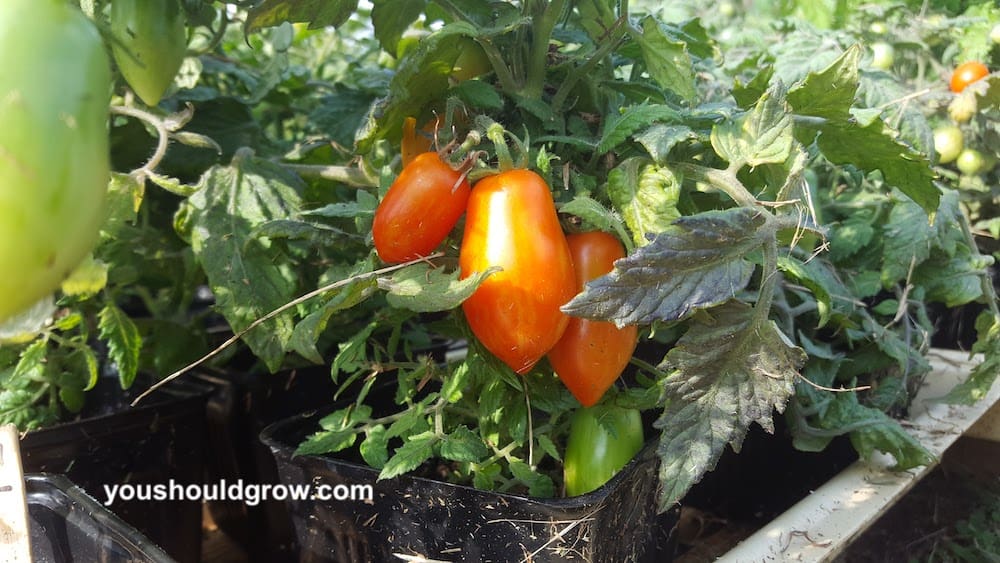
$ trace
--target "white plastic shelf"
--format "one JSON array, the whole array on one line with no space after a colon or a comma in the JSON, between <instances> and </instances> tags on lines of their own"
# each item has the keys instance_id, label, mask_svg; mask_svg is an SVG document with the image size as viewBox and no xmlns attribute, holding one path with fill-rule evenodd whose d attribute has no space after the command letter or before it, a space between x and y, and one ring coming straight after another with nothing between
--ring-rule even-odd
<instances>
[{"instance_id":1,"label":"white plastic shelf","mask_svg":"<svg viewBox=\"0 0 1000 563\"><path fill-rule=\"evenodd\" d=\"M922 467L906 472L893 472L888 469L894 462L889 455L881 455L869 463L856 462L731 550L717 561L732 563L745 563L763 561L792 561L815 562L830 561L871 525L934 467ZM932 349L930 359L934 369L926 378L925 384L913 402L909 419L903 422L907 428L932 453L939 458L951 445L975 426L975 435L1000 441L996 423L1000 418L1000 384L994 384L987 396L972 406L950 406L932 400L944 395L956 384L964 379L978 360L970 361L967 353Z\"/></svg>"}]
</instances>

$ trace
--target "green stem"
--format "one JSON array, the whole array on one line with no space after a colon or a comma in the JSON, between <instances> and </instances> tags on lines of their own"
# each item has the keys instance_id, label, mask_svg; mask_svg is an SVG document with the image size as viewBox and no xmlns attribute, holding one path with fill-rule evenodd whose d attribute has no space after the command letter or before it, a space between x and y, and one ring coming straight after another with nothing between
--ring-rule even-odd
<instances>
[{"instance_id":1,"label":"green stem","mask_svg":"<svg viewBox=\"0 0 1000 563\"><path fill-rule=\"evenodd\" d=\"M724 170L688 163L673 163L671 167L685 176L698 181L706 182L723 191L733 199L739 205L745 207L757 207L756 199L745 187L736 176L732 164L729 169ZM736 166L737 170L742 166Z\"/></svg>"},{"instance_id":2,"label":"green stem","mask_svg":"<svg viewBox=\"0 0 1000 563\"><path fill-rule=\"evenodd\" d=\"M997 296L995 292L992 280L987 271L983 271L979 273L981 290L987 299L987 304L991 313L996 319L1000 319L1000 308L997 303ZM963 212L960 222L964 238L974 258L983 259L967 218Z\"/></svg>"},{"instance_id":3,"label":"green stem","mask_svg":"<svg viewBox=\"0 0 1000 563\"><path fill-rule=\"evenodd\" d=\"M493 123L487 129L487 136L494 145L498 160L498 165L501 172L509 171L515 168L515 164L512 158L507 142L503 126L497 123Z\"/></svg>"},{"instance_id":4,"label":"green stem","mask_svg":"<svg viewBox=\"0 0 1000 563\"><path fill-rule=\"evenodd\" d=\"M281 163L283 167L307 179L321 179L333 181L359 188L377 188L378 180L359 168L349 166L333 165L314 165Z\"/></svg>"},{"instance_id":5,"label":"green stem","mask_svg":"<svg viewBox=\"0 0 1000 563\"><path fill-rule=\"evenodd\" d=\"M754 306L756 321L758 326L766 322L769 316L771 305L773 301L778 277L778 269L777 265L778 251L777 241L775 237L771 237L763 244L763 254L764 260L761 286L759 290L757 302Z\"/></svg>"},{"instance_id":6,"label":"green stem","mask_svg":"<svg viewBox=\"0 0 1000 563\"><path fill-rule=\"evenodd\" d=\"M532 18L530 50L528 54L525 83L520 93L530 99L540 99L544 88L549 46L552 33L566 6L566 0L553 0L547 4L543 2L535 3L526 3L526 6L537 6L541 14L529 14Z\"/></svg>"},{"instance_id":7,"label":"green stem","mask_svg":"<svg viewBox=\"0 0 1000 563\"><path fill-rule=\"evenodd\" d=\"M567 75L554 96L551 104L553 111L557 113L561 111L564 102L581 77L588 75L602 61L618 48L627 28L624 17L617 19L607 38L601 43L599 47L588 59L585 63Z\"/></svg>"},{"instance_id":8,"label":"green stem","mask_svg":"<svg viewBox=\"0 0 1000 563\"><path fill-rule=\"evenodd\" d=\"M139 177L140 181L144 181L145 177L152 173L166 155L169 139L169 133L163 119L149 112L133 107L112 105L110 108L110 113L135 118L145 122L156 129L158 139L156 148L153 154L143 166L131 173Z\"/></svg>"},{"instance_id":9,"label":"green stem","mask_svg":"<svg viewBox=\"0 0 1000 563\"><path fill-rule=\"evenodd\" d=\"M512 72L505 62L500 51L488 38L474 37L473 39L481 46L495 73L502 90L507 93L515 93L519 89ZM476 25L473 21L467 17L464 11L457 6L450 0L433 0L437 4L456 20Z\"/></svg>"}]
</instances>

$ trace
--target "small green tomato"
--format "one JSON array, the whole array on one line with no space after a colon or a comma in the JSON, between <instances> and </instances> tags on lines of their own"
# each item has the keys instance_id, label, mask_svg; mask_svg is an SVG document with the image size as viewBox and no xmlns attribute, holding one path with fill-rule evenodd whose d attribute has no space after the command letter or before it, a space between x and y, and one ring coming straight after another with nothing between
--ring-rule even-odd
<instances>
[{"instance_id":1,"label":"small green tomato","mask_svg":"<svg viewBox=\"0 0 1000 563\"><path fill-rule=\"evenodd\" d=\"M935 129L934 134L934 149L938 156L938 164L946 164L952 162L958 157L964 147L964 143L962 131L957 126L947 125Z\"/></svg>"},{"instance_id":2,"label":"small green tomato","mask_svg":"<svg viewBox=\"0 0 1000 563\"><path fill-rule=\"evenodd\" d=\"M984 172L986 161L982 153L975 149L967 148L962 151L957 158L955 163L958 169L965 175L972 176Z\"/></svg>"},{"instance_id":3,"label":"small green tomato","mask_svg":"<svg viewBox=\"0 0 1000 563\"><path fill-rule=\"evenodd\" d=\"M876 69L883 70L889 70L892 66L894 62L894 49L891 44L884 42L877 42L871 45L872 57L872 61L871 66Z\"/></svg>"}]
</instances>

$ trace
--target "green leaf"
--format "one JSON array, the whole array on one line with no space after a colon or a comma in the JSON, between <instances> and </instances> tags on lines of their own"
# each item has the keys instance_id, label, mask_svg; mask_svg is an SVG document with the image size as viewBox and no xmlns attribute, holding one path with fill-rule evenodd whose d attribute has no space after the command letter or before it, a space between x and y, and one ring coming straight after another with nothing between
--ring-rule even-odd
<instances>
[{"instance_id":1,"label":"green leaf","mask_svg":"<svg viewBox=\"0 0 1000 563\"><path fill-rule=\"evenodd\" d=\"M655 163L662 165L666 163L670 152L678 143L698 137L690 127L683 125L675 125L655 124L644 131L634 136L635 140L644 147Z\"/></svg>"},{"instance_id":2,"label":"green leaf","mask_svg":"<svg viewBox=\"0 0 1000 563\"><path fill-rule=\"evenodd\" d=\"M613 205L621 214L632 233L633 240L636 246L643 246L649 243L652 237L668 230L673 221L681 217L677 207L680 194L681 179L668 168L648 164L644 159L630 158L609 172L607 189L608 195Z\"/></svg>"},{"instance_id":3,"label":"green leaf","mask_svg":"<svg viewBox=\"0 0 1000 563\"><path fill-rule=\"evenodd\" d=\"M765 227L767 219L755 209L736 208L731 210L706 212L677 219L670 230L659 235L649 244L617 262L612 272L588 283L584 291L564 306L563 311L571 315L616 322L619 326L677 320L687 317L695 310L708 308L731 299L748 283L753 267L744 257L761 246L764 236L774 236Z\"/></svg>"},{"instance_id":4,"label":"green leaf","mask_svg":"<svg viewBox=\"0 0 1000 563\"><path fill-rule=\"evenodd\" d=\"M432 312L449 310L458 306L473 293L482 281L500 269L495 267L460 280L460 272L456 271L448 273L441 268L424 263L418 263L397 271L390 277L378 278L378 286L387 292L387 301L391 306L418 312Z\"/></svg>"},{"instance_id":5,"label":"green leaf","mask_svg":"<svg viewBox=\"0 0 1000 563\"><path fill-rule=\"evenodd\" d=\"M829 320L832 307L830 289L826 286L824 277L813 273L814 268L810 267L811 262L805 263L790 256L778 256L778 268L788 277L807 288L816 299L819 316L818 328L822 328Z\"/></svg>"},{"instance_id":6,"label":"green leaf","mask_svg":"<svg viewBox=\"0 0 1000 563\"><path fill-rule=\"evenodd\" d=\"M806 78L788 91L787 103L792 106L798 114L824 118L844 122L851 119L850 109L854 103L859 83L858 65L862 51L860 45L855 45L848 49L826 68L818 72L809 74Z\"/></svg>"},{"instance_id":7,"label":"green leaf","mask_svg":"<svg viewBox=\"0 0 1000 563\"><path fill-rule=\"evenodd\" d=\"M426 7L426 0L372 0L372 23L375 29L375 35L384 50L390 53L396 53L398 44L404 32L415 22Z\"/></svg>"},{"instance_id":8,"label":"green leaf","mask_svg":"<svg viewBox=\"0 0 1000 563\"><path fill-rule=\"evenodd\" d=\"M648 16L641 21L642 33L634 36L641 49L644 62L650 75L660 86L677 94L688 102L693 102L697 96L695 85L693 64L686 43L672 38L656 18Z\"/></svg>"},{"instance_id":9,"label":"green leaf","mask_svg":"<svg viewBox=\"0 0 1000 563\"><path fill-rule=\"evenodd\" d=\"M354 334L351 338L344 342L338 344L339 351L331 365L331 374L336 379L337 374L341 372L348 373L352 373L365 366L367 359L367 342L378 325L374 321Z\"/></svg>"},{"instance_id":10,"label":"green leaf","mask_svg":"<svg viewBox=\"0 0 1000 563\"><path fill-rule=\"evenodd\" d=\"M104 262L94 259L93 255L88 255L61 284L60 289L65 295L86 297L93 295L102 290L107 284L109 267Z\"/></svg>"},{"instance_id":11,"label":"green leaf","mask_svg":"<svg viewBox=\"0 0 1000 563\"><path fill-rule=\"evenodd\" d=\"M375 293L377 287L375 279L363 279L354 282L328 293L326 302L316 310L310 313L296 324L291 337L288 343L288 347L314 363L319 364L324 363L324 359L316 347L317 342L325 330L332 316L338 312L352 307L362 302Z\"/></svg>"},{"instance_id":12,"label":"green leaf","mask_svg":"<svg viewBox=\"0 0 1000 563\"><path fill-rule=\"evenodd\" d=\"M623 112L608 114L603 125L601 137L596 152L602 154L612 151L636 132L649 128L651 124L663 122L672 123L680 121L680 112L668 106L643 103L636 105L628 106Z\"/></svg>"},{"instance_id":13,"label":"green leaf","mask_svg":"<svg viewBox=\"0 0 1000 563\"><path fill-rule=\"evenodd\" d=\"M519 461L512 461L509 465L512 474L514 478L528 486L528 494L533 497L544 498L552 498L555 494L555 486L551 478L547 475L535 471L526 463Z\"/></svg>"},{"instance_id":14,"label":"green leaf","mask_svg":"<svg viewBox=\"0 0 1000 563\"><path fill-rule=\"evenodd\" d=\"M753 308L734 302L711 311L712 323L695 323L664 359L665 367L674 371L664 382L665 411L654 425L662 431L657 452L661 460L660 482L664 485L658 503L663 510L677 502L704 473L714 467L728 442L738 452L749 425L754 422L773 433L772 411L782 412L794 389L795 379L806 358L802 350L791 345L772 322L759 323Z\"/></svg>"},{"instance_id":15,"label":"green leaf","mask_svg":"<svg viewBox=\"0 0 1000 563\"><path fill-rule=\"evenodd\" d=\"M309 22L309 29L319 29L327 26L340 27L358 8L358 0L265 0L249 10L244 31L248 35L262 28L276 26L286 22Z\"/></svg>"},{"instance_id":16,"label":"green leaf","mask_svg":"<svg viewBox=\"0 0 1000 563\"><path fill-rule=\"evenodd\" d=\"M577 196L572 200L559 206L559 212L579 217L583 223L583 228L587 230L598 230L606 232L614 232L631 248L630 240L620 217L593 199L585 196Z\"/></svg>"},{"instance_id":17,"label":"green leaf","mask_svg":"<svg viewBox=\"0 0 1000 563\"><path fill-rule=\"evenodd\" d=\"M123 311L110 302L100 312L98 316L99 321L98 326L100 338L107 344L109 357L117 370L122 389L128 389L134 381L138 371L142 341L141 336L134 322Z\"/></svg>"},{"instance_id":18,"label":"green leaf","mask_svg":"<svg viewBox=\"0 0 1000 563\"><path fill-rule=\"evenodd\" d=\"M928 222L928 218L921 207L912 202L903 200L897 203L892 209L882 231L883 251L881 279L884 287L889 287L901 280L906 279L912 266L920 264L929 258L937 236L936 228Z\"/></svg>"},{"instance_id":19,"label":"green leaf","mask_svg":"<svg viewBox=\"0 0 1000 563\"><path fill-rule=\"evenodd\" d=\"M444 437L440 445L440 456L446 459L461 462L478 462L486 458L489 454L489 450L480 437L463 424Z\"/></svg>"},{"instance_id":20,"label":"green leaf","mask_svg":"<svg viewBox=\"0 0 1000 563\"><path fill-rule=\"evenodd\" d=\"M445 376L440 393L443 398L450 404L457 403L463 396L463 392L472 377L467 363L463 362Z\"/></svg>"},{"instance_id":21,"label":"green leaf","mask_svg":"<svg viewBox=\"0 0 1000 563\"><path fill-rule=\"evenodd\" d=\"M191 246L207 277L218 307L235 332L239 332L267 314L291 301L297 295L299 274L269 240L256 237L255 230L270 221L293 218L298 212L300 203L301 180L276 164L243 154L235 158L230 166L212 168L201 179L201 189L190 198ZM288 310L243 337L254 353L273 371L281 365L293 328L294 313Z\"/></svg>"},{"instance_id":22,"label":"green leaf","mask_svg":"<svg viewBox=\"0 0 1000 563\"><path fill-rule=\"evenodd\" d=\"M320 431L310 436L297 447L294 455L319 455L338 452L350 447L356 442L357 436L355 429L349 427L348 429L332 431Z\"/></svg>"},{"instance_id":23,"label":"green leaf","mask_svg":"<svg viewBox=\"0 0 1000 563\"><path fill-rule=\"evenodd\" d=\"M858 402L857 393L837 393L822 417L822 427L834 429L853 427L859 428L850 432L850 439L855 449L863 459L870 460L876 450L892 455L895 460L894 470L902 471L934 463L934 456L923 447L920 442L904 430L897 421L891 418L880 410L862 405Z\"/></svg>"},{"instance_id":24,"label":"green leaf","mask_svg":"<svg viewBox=\"0 0 1000 563\"><path fill-rule=\"evenodd\" d=\"M380 424L369 429L366 433L366 437L359 446L360 453L365 462L372 468L381 470L385 465L388 460L388 438L385 426Z\"/></svg>"},{"instance_id":25,"label":"green leaf","mask_svg":"<svg viewBox=\"0 0 1000 563\"><path fill-rule=\"evenodd\" d=\"M792 145L794 141L792 118L784 98L785 92L780 85L773 85L759 100L752 110L735 120L728 120L715 126L711 134L711 143L716 152L728 162L744 164L753 167L764 164L786 162L791 154Z\"/></svg>"},{"instance_id":26,"label":"green leaf","mask_svg":"<svg viewBox=\"0 0 1000 563\"><path fill-rule=\"evenodd\" d=\"M985 311L977 318L976 325L978 338L973 347L973 353L983 354L982 361L973 367L967 379L957 385L946 395L939 400L947 403L961 405L973 405L987 395L1000 373L1000 318L995 317L989 311Z\"/></svg>"},{"instance_id":27,"label":"green leaf","mask_svg":"<svg viewBox=\"0 0 1000 563\"><path fill-rule=\"evenodd\" d=\"M467 80L452 88L451 92L465 103L471 107L490 110L497 110L502 109L504 103L503 99L494 87L486 82L479 80Z\"/></svg>"},{"instance_id":28,"label":"green leaf","mask_svg":"<svg viewBox=\"0 0 1000 563\"><path fill-rule=\"evenodd\" d=\"M414 470L434 455L435 446L439 441L439 437L431 431L412 436L402 445L398 448L379 473L378 480L389 479Z\"/></svg>"},{"instance_id":29,"label":"green leaf","mask_svg":"<svg viewBox=\"0 0 1000 563\"><path fill-rule=\"evenodd\" d=\"M830 236L830 259L839 262L848 258L859 252L871 243L876 232L872 224L872 219L861 213L848 216L842 223L833 226Z\"/></svg>"}]
</instances>

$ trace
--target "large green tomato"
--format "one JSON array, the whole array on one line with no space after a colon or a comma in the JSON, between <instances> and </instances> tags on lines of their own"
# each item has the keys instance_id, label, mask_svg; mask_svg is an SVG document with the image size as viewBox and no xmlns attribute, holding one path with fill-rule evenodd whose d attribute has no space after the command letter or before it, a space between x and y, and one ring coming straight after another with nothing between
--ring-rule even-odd
<instances>
[{"instance_id":1,"label":"large green tomato","mask_svg":"<svg viewBox=\"0 0 1000 563\"><path fill-rule=\"evenodd\" d=\"M619 407L611 404L603 404L592 407L582 408L573 415L564 460L564 477L567 497L582 495L595 490L603 485L628 463L641 449L644 443L642 420L638 410Z\"/></svg>"},{"instance_id":2,"label":"large green tomato","mask_svg":"<svg viewBox=\"0 0 1000 563\"><path fill-rule=\"evenodd\" d=\"M125 79L143 102L150 106L156 106L173 81L185 57L187 42L185 17L178 0L113 0L110 15L111 31L114 38L112 49L115 60Z\"/></svg>"},{"instance_id":3,"label":"large green tomato","mask_svg":"<svg viewBox=\"0 0 1000 563\"><path fill-rule=\"evenodd\" d=\"M104 215L104 200L109 179L108 109L111 84L109 62L96 27L78 10L64 0L2 0L0 8L0 190L0 322L25 309L52 292L94 247Z\"/></svg>"}]
</instances>

